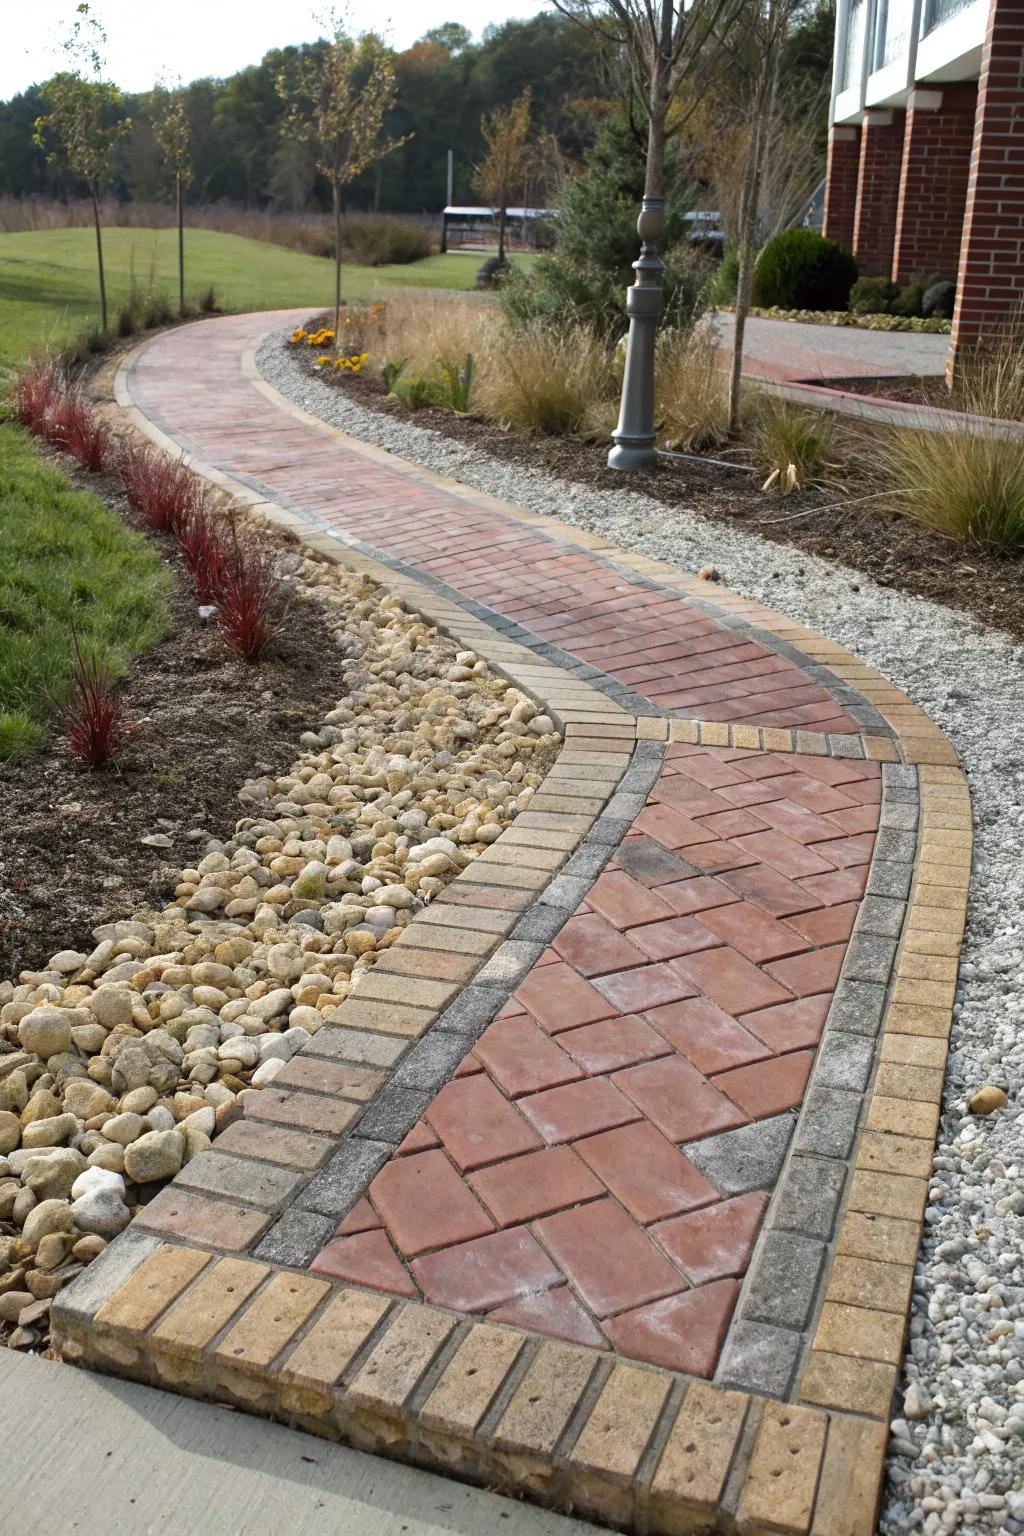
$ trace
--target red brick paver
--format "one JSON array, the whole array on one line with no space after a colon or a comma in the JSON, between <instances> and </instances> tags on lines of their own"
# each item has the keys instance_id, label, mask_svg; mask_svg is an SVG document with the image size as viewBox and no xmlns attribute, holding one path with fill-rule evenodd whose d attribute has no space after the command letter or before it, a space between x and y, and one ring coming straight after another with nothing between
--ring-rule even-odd
<instances>
[{"instance_id":1,"label":"red brick paver","mask_svg":"<svg viewBox=\"0 0 1024 1536\"><path fill-rule=\"evenodd\" d=\"M672 744L657 785L608 867L396 1155L374 1179L352 1225L327 1245L316 1267L343 1279L507 1322L694 1374L712 1374L768 1200L767 1190L727 1199L692 1161L692 1151L706 1137L799 1108L855 916L848 845L869 861L877 816L878 765ZM859 812L856 834L841 820L853 805ZM757 791L751 812L736 808L747 791Z\"/></svg>"}]
</instances>

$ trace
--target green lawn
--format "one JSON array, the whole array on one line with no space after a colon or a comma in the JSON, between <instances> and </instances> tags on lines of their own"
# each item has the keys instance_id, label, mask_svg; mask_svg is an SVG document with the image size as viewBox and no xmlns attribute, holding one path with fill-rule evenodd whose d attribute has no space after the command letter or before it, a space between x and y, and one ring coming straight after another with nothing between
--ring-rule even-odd
<instances>
[{"instance_id":1,"label":"green lawn","mask_svg":"<svg viewBox=\"0 0 1024 1536\"><path fill-rule=\"evenodd\" d=\"M91 229L75 228L0 235L0 367L16 364L31 351L45 345L61 344L98 323L95 241ZM333 301L333 265L328 259L305 255L280 246L206 230L186 231L186 297L194 301L213 284L220 308L239 312L291 306L326 306ZM171 229L155 230L113 228L103 232L110 314L130 296L133 280L138 289L173 295L177 293L176 232ZM345 297L362 301L397 287L472 288L482 255L453 253L410 264L372 268L349 265L342 272Z\"/></svg>"},{"instance_id":2,"label":"green lawn","mask_svg":"<svg viewBox=\"0 0 1024 1536\"><path fill-rule=\"evenodd\" d=\"M131 533L92 493L71 489L65 477L42 458L33 442L17 427L0 423L0 760L43 742L56 700L66 691L73 671L70 619L74 619L83 646L93 646L116 674L125 671L135 657L154 643L163 629L169 578L150 543ZM4 389L3 375L36 350L65 343L98 324L94 232L79 228L0 235L0 395ZM239 312L280 307L327 307L333 300L333 263L270 244L205 230L186 232L187 296L193 302L213 284L220 308ZM110 317L132 292L176 294L176 231L117 228L104 232ZM453 254L402 266L344 269L344 292L347 299L362 300L405 287L472 288L481 256Z\"/></svg>"},{"instance_id":3,"label":"green lawn","mask_svg":"<svg viewBox=\"0 0 1024 1536\"><path fill-rule=\"evenodd\" d=\"M157 641L166 624L166 599L171 579L154 546L131 531L90 492L72 489L63 475L41 458L32 442L17 426L0 424L0 759L37 746L44 737L56 701L66 694L73 671L72 619L84 651L91 648L117 676L125 671L136 655Z\"/></svg>"}]
</instances>

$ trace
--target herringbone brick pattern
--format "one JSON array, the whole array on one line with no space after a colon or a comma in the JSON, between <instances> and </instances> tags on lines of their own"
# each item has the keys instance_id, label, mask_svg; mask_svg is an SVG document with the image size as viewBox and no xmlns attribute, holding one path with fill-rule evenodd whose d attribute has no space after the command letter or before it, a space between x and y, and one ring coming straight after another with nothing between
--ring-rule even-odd
<instances>
[{"instance_id":1,"label":"herringbone brick pattern","mask_svg":"<svg viewBox=\"0 0 1024 1536\"><path fill-rule=\"evenodd\" d=\"M727 1198L695 1164L692 1151L704 1139L799 1107L866 881L878 817L881 769L866 762L675 746L651 795L605 872L313 1264L325 1274L705 1376L713 1372L770 1191L756 1188Z\"/></svg>"}]
</instances>

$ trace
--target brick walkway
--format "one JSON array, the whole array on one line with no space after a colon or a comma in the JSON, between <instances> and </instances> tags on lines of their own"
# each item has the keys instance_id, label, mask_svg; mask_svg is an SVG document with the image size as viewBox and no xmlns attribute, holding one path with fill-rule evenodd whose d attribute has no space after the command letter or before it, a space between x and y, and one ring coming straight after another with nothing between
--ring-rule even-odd
<instances>
[{"instance_id":1,"label":"brick walkway","mask_svg":"<svg viewBox=\"0 0 1024 1536\"><path fill-rule=\"evenodd\" d=\"M317 526L336 530L418 573L441 581L461 596L524 628L537 644L556 648L622 686L618 695L627 703L631 693L666 713L699 719L853 733L861 724L791 659L752 641L693 601L672 593L649 592L643 580L593 551L580 550L522 515L513 518L493 504L412 476L397 460L361 454L296 422L256 392L239 368L240 352L267 328L267 317L250 315L204 324L201 370L195 369L196 336L186 329L161 338L138 359L132 379L133 398L151 420L168 425L174 438L198 457L303 511Z\"/></svg>"},{"instance_id":2,"label":"brick walkway","mask_svg":"<svg viewBox=\"0 0 1024 1536\"><path fill-rule=\"evenodd\" d=\"M970 867L970 807L963 776L943 735L885 679L840 648L764 608L603 541L449 483L304 418L254 376L250 349L265 329L295 321L289 313L214 320L155 339L120 374L117 397L138 427L327 557L367 572L537 698L565 729L564 749L526 813L423 910L270 1088L245 1095L245 1116L220 1135L54 1305L51 1328L67 1357L261 1412L630 1528L671 1535L699 1527L796 1536L869 1536L874 1520L938 1114Z\"/></svg>"},{"instance_id":3,"label":"brick walkway","mask_svg":"<svg viewBox=\"0 0 1024 1536\"><path fill-rule=\"evenodd\" d=\"M523 1327L705 1377L713 1374L769 1196L762 1187L738 1191L722 1167L734 1130L799 1108L867 879L879 811L881 772L878 764L691 747L671 745L649 801L588 894L317 1258L312 1271Z\"/></svg>"}]
</instances>

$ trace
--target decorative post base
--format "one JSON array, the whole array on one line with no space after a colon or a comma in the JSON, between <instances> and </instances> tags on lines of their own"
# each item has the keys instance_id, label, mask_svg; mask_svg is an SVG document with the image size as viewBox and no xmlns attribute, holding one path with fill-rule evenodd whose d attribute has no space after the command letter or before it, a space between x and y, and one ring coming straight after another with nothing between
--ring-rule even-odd
<instances>
[{"instance_id":1,"label":"decorative post base","mask_svg":"<svg viewBox=\"0 0 1024 1536\"><path fill-rule=\"evenodd\" d=\"M655 350L657 328L662 306L661 275L665 267L657 253L657 245L664 233L664 199L644 197L637 227L642 242L640 256L632 266L637 278L627 291L626 308L629 325L619 420L613 435L614 447L609 451L608 466L615 470L632 471L650 466L656 461L654 408Z\"/></svg>"}]
</instances>

